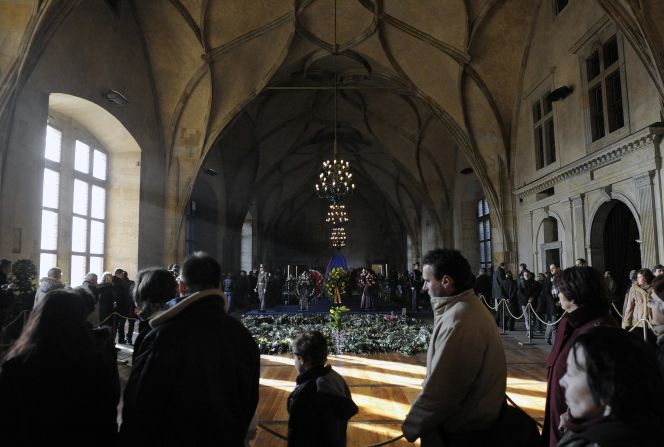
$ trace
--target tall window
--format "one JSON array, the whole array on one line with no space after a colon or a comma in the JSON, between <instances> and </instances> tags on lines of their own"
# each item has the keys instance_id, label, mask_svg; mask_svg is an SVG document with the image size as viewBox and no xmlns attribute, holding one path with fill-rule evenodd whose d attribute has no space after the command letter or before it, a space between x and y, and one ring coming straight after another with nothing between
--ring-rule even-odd
<instances>
[{"instance_id":1,"label":"tall window","mask_svg":"<svg viewBox=\"0 0 664 447\"><path fill-rule=\"evenodd\" d=\"M43 179L42 222L40 248L40 277L45 277L49 269L57 265L58 220L59 210L59 199L61 159L62 133L61 131L51 126L47 126L45 145L45 165Z\"/></svg>"},{"instance_id":2,"label":"tall window","mask_svg":"<svg viewBox=\"0 0 664 447\"><path fill-rule=\"evenodd\" d=\"M487 270L491 269L492 265L491 231L490 215L488 203L485 197L484 199L479 200L477 206L478 216L480 251L480 268L486 268Z\"/></svg>"},{"instance_id":3,"label":"tall window","mask_svg":"<svg viewBox=\"0 0 664 447\"><path fill-rule=\"evenodd\" d=\"M591 142L596 141L613 132L625 126L624 116L620 67L621 67L621 55L619 49L617 36L613 35L586 58L585 64L589 103L590 126Z\"/></svg>"},{"instance_id":4,"label":"tall window","mask_svg":"<svg viewBox=\"0 0 664 447\"><path fill-rule=\"evenodd\" d=\"M99 274L103 272L104 239L105 240L107 156L105 152L92 147L81 141L75 140L73 202L71 261L71 275L72 281L83 278L88 271Z\"/></svg>"},{"instance_id":5,"label":"tall window","mask_svg":"<svg viewBox=\"0 0 664 447\"><path fill-rule=\"evenodd\" d=\"M71 145L63 144L62 131L48 124L46 134L43 185L41 242L40 247L40 276L46 276L48 269L57 265L59 254L61 263L70 256L70 281L75 285L80 283L87 272L103 273L106 218L107 168L107 155L104 151L78 139ZM59 225L71 225L71 247L58 246ZM60 193L61 190L66 192L73 191L71 202Z\"/></svg>"},{"instance_id":6,"label":"tall window","mask_svg":"<svg viewBox=\"0 0 664 447\"><path fill-rule=\"evenodd\" d=\"M553 111L551 101L546 99L550 92L548 90L544 95L533 104L532 109L534 136L536 155L537 169L540 169L556 161L555 146L554 128Z\"/></svg>"}]
</instances>

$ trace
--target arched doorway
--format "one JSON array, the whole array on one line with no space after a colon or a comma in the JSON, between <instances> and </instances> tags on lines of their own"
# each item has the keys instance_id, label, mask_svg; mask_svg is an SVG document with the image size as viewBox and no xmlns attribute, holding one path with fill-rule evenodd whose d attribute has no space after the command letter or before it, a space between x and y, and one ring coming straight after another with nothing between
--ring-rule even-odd
<instances>
[{"instance_id":1,"label":"arched doorway","mask_svg":"<svg viewBox=\"0 0 664 447\"><path fill-rule=\"evenodd\" d=\"M241 264L240 262L241 269L248 272L252 270L253 265L253 218L250 212L248 212L242 227L241 234Z\"/></svg>"},{"instance_id":2,"label":"arched doorway","mask_svg":"<svg viewBox=\"0 0 664 447\"><path fill-rule=\"evenodd\" d=\"M542 220L538 237L538 242L540 250L541 260L541 271L547 271L550 265L554 264L561 267L562 253L562 242L559 237L559 221L554 217L550 216Z\"/></svg>"},{"instance_id":3,"label":"arched doorway","mask_svg":"<svg viewBox=\"0 0 664 447\"><path fill-rule=\"evenodd\" d=\"M626 290L629 285L628 276L630 270L640 268L641 264L639 227L635 218L628 206L621 201L613 199L601 206L596 213L591 228L591 260L594 267L603 272L607 270L611 271L619 293Z\"/></svg>"}]
</instances>

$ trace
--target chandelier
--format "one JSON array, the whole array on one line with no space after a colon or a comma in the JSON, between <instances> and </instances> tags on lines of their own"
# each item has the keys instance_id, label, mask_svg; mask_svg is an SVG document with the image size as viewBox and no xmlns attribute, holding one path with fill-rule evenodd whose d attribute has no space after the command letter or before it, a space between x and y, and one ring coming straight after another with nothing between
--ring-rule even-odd
<instances>
[{"instance_id":1,"label":"chandelier","mask_svg":"<svg viewBox=\"0 0 664 447\"><path fill-rule=\"evenodd\" d=\"M345 205L333 203L329 205L329 209L325 221L331 225L336 226L350 221L345 210Z\"/></svg>"},{"instance_id":2,"label":"chandelier","mask_svg":"<svg viewBox=\"0 0 664 447\"><path fill-rule=\"evenodd\" d=\"M337 248L341 248L346 246L346 233L344 227L333 227L332 230L330 240L332 247Z\"/></svg>"},{"instance_id":3,"label":"chandelier","mask_svg":"<svg viewBox=\"0 0 664 447\"><path fill-rule=\"evenodd\" d=\"M336 41L336 2L335 0L334 21L334 122L334 128L333 155L332 159L323 162L323 167L315 186L319 198L323 198L335 203L354 190L355 186L352 179L353 175L350 171L350 163L338 158L337 133L337 80L336 57L338 53L338 47Z\"/></svg>"}]
</instances>

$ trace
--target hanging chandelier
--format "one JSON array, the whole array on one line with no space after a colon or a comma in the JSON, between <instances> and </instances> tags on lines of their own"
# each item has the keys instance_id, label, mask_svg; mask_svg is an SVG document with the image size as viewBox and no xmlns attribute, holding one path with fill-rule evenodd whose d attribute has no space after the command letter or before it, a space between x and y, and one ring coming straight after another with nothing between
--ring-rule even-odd
<instances>
[{"instance_id":1,"label":"hanging chandelier","mask_svg":"<svg viewBox=\"0 0 664 447\"><path fill-rule=\"evenodd\" d=\"M336 2L335 0L334 21L334 129L333 156L331 160L327 160L323 162L321 171L318 180L315 185L315 188L319 197L335 203L354 190L353 175L350 171L350 163L338 158L337 131L337 69L336 60L338 47L336 41Z\"/></svg>"},{"instance_id":2,"label":"hanging chandelier","mask_svg":"<svg viewBox=\"0 0 664 447\"><path fill-rule=\"evenodd\" d=\"M349 219L345 210L345 205L341 204L333 203L329 205L328 213L325 221L331 225L335 226L346 223Z\"/></svg>"},{"instance_id":3,"label":"hanging chandelier","mask_svg":"<svg viewBox=\"0 0 664 447\"><path fill-rule=\"evenodd\" d=\"M331 233L330 240L332 247L337 248L341 248L346 246L346 233L344 227L333 227Z\"/></svg>"}]
</instances>

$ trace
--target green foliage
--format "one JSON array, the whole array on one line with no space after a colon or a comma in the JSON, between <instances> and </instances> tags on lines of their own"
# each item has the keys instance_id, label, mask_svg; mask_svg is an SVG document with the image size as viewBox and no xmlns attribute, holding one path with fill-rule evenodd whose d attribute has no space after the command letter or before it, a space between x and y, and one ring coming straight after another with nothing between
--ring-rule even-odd
<instances>
[{"instance_id":1,"label":"green foliage","mask_svg":"<svg viewBox=\"0 0 664 447\"><path fill-rule=\"evenodd\" d=\"M36 292L36 284L35 284L38 272L34 263L29 259L22 259L15 261L12 265L12 276L11 280L16 286L15 294L28 294Z\"/></svg>"},{"instance_id":2,"label":"green foliage","mask_svg":"<svg viewBox=\"0 0 664 447\"><path fill-rule=\"evenodd\" d=\"M345 306L332 306L330 309L331 322L333 327L337 330L341 330L341 322L343 313L347 312L351 309Z\"/></svg>"},{"instance_id":3,"label":"green foliage","mask_svg":"<svg viewBox=\"0 0 664 447\"><path fill-rule=\"evenodd\" d=\"M343 332L343 345L340 349L336 343L335 332L338 333L325 314L304 315L300 314L290 315L286 314L278 316L243 316L242 321L254 337L262 354L292 353L291 341L295 335L308 330L317 330L322 332L326 337L330 351L340 350L345 353L365 354L395 352L410 355L427 350L433 323L408 317L367 314L348 314L344 317Z\"/></svg>"},{"instance_id":4,"label":"green foliage","mask_svg":"<svg viewBox=\"0 0 664 447\"><path fill-rule=\"evenodd\" d=\"M340 267L336 267L331 270L328 275L325 285L326 291L329 297L335 297L335 291L338 290L340 295L344 295L349 279L349 275L348 271Z\"/></svg>"}]
</instances>

